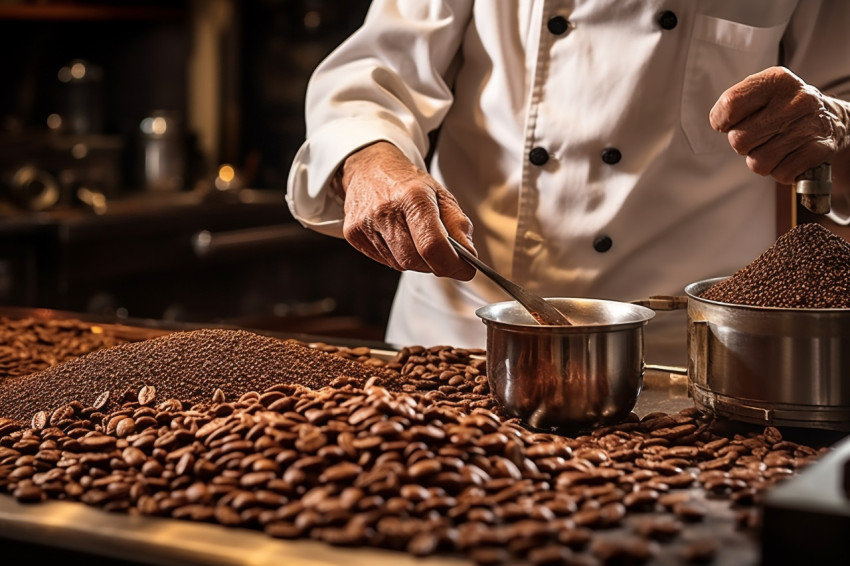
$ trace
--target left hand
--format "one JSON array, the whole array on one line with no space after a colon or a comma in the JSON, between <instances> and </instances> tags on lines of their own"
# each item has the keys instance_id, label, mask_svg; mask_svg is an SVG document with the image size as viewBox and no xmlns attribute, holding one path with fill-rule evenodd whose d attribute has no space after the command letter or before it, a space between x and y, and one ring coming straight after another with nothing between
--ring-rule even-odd
<instances>
[{"instance_id":1,"label":"left hand","mask_svg":"<svg viewBox=\"0 0 850 566\"><path fill-rule=\"evenodd\" d=\"M834 155L850 148L850 103L827 96L783 67L772 67L749 77L725 91L715 104L710 113L710 124L715 130L727 133L730 144L737 153L746 156L747 167L761 175L769 175L781 183L790 185L801 173L825 162L830 163Z\"/></svg>"}]
</instances>

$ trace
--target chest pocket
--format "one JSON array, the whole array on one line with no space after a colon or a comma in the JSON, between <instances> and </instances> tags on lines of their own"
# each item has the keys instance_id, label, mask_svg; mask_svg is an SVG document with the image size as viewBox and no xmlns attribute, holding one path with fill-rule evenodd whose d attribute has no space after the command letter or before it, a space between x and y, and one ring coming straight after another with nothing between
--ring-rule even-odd
<instances>
[{"instance_id":1,"label":"chest pocket","mask_svg":"<svg viewBox=\"0 0 850 566\"><path fill-rule=\"evenodd\" d=\"M755 27L704 15L697 15L686 66L681 112L682 128L693 152L698 154L730 149L726 136L713 130L709 123L709 112L721 94L727 89L750 75L777 64L779 56L779 44L787 24L764 28Z\"/></svg>"}]
</instances>

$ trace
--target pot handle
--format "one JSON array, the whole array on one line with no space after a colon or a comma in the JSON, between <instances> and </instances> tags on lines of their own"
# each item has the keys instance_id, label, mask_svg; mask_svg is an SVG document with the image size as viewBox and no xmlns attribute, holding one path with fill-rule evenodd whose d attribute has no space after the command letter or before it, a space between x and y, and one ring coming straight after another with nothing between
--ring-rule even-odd
<instances>
[{"instance_id":1,"label":"pot handle","mask_svg":"<svg viewBox=\"0 0 850 566\"><path fill-rule=\"evenodd\" d=\"M631 301L631 303L649 308L655 311L669 311L687 308L688 304L688 296L656 295L647 298ZM687 367L646 364L645 369L685 376L689 375Z\"/></svg>"},{"instance_id":2,"label":"pot handle","mask_svg":"<svg viewBox=\"0 0 850 566\"><path fill-rule=\"evenodd\" d=\"M656 295L647 298L630 301L631 304L642 306L658 311L665 311L682 309L687 308L688 302L688 296Z\"/></svg>"},{"instance_id":3,"label":"pot handle","mask_svg":"<svg viewBox=\"0 0 850 566\"><path fill-rule=\"evenodd\" d=\"M673 374L681 376L688 376L688 368L679 366L674 366L651 364L645 364L645 369L648 370L660 372Z\"/></svg>"}]
</instances>

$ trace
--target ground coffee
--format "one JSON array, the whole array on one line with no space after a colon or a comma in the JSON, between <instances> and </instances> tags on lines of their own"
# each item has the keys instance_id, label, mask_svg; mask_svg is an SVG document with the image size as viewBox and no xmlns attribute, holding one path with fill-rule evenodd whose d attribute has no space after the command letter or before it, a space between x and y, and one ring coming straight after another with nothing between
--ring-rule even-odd
<instances>
[{"instance_id":1,"label":"ground coffee","mask_svg":"<svg viewBox=\"0 0 850 566\"><path fill-rule=\"evenodd\" d=\"M357 363L297 343L239 330L206 329L186 332L177 332L161 337L100 350L31 375L9 378L0 382L0 417L28 420L39 410L51 411L72 401L91 405L103 394L107 394L106 410L123 401L126 393L134 397L143 385L155 387L159 398L174 398L190 402L209 399L218 388L229 398L237 397L246 391L266 388L278 383L296 383L316 390L341 377L360 384L375 374L391 386L400 386L397 379L392 379L394 372Z\"/></svg>"},{"instance_id":2,"label":"ground coffee","mask_svg":"<svg viewBox=\"0 0 850 566\"><path fill-rule=\"evenodd\" d=\"M850 308L850 244L821 225L814 223L805 223L797 226L777 239L775 243L751 263L739 270L730 277L710 287L701 294L702 298L725 303L764 307L795 308Z\"/></svg>"}]
</instances>

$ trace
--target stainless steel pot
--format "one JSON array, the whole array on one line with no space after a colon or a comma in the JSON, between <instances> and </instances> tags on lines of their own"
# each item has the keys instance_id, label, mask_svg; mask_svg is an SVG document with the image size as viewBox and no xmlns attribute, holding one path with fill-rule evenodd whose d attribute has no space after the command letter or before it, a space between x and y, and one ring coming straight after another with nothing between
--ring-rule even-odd
<instances>
[{"instance_id":1,"label":"stainless steel pot","mask_svg":"<svg viewBox=\"0 0 850 566\"><path fill-rule=\"evenodd\" d=\"M572 326L540 326L517 301L493 303L475 311L487 327L487 372L491 392L508 413L535 428L552 431L568 431L619 421L633 409L642 388L645 369L643 327L655 314L654 310L634 304L594 299L560 298L546 298L553 304L571 315Z\"/></svg>"},{"instance_id":2,"label":"stainless steel pot","mask_svg":"<svg viewBox=\"0 0 850 566\"><path fill-rule=\"evenodd\" d=\"M726 278L716 278L693 283L685 288L688 299L688 361L689 391L697 407L724 417L751 423L850 431L850 309L794 309L742 306L707 300L699 297L707 288Z\"/></svg>"}]
</instances>

